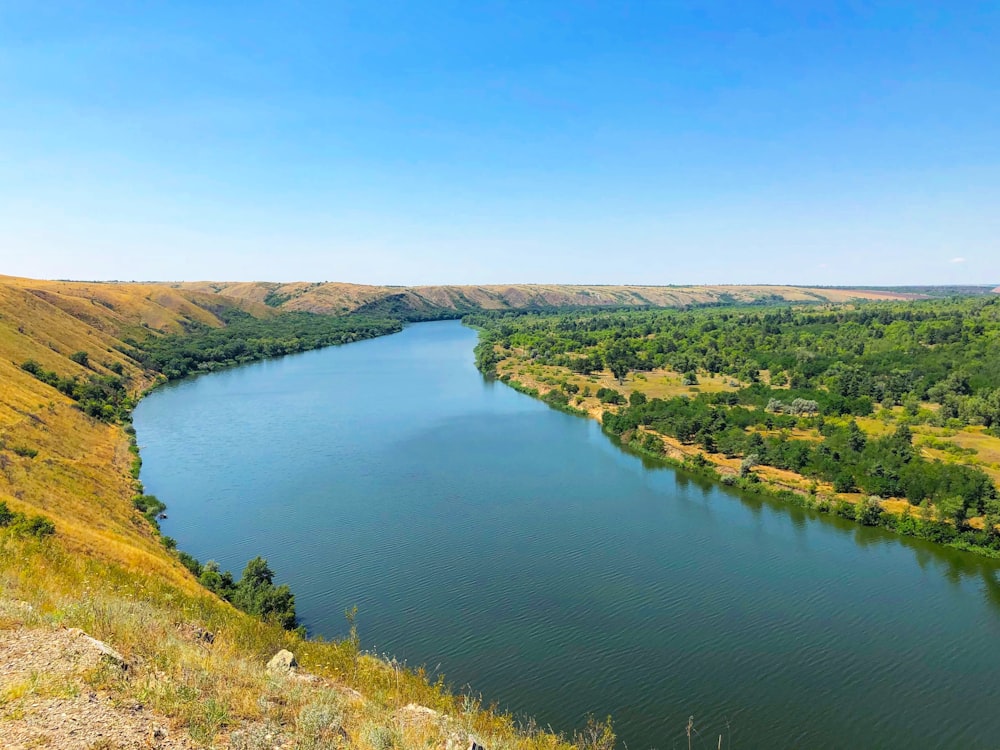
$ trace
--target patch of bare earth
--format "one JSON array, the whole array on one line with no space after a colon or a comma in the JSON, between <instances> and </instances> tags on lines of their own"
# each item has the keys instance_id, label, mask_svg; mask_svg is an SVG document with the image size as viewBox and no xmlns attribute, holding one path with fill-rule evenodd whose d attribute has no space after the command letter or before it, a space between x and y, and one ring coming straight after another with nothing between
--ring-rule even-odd
<instances>
[{"instance_id":1,"label":"patch of bare earth","mask_svg":"<svg viewBox=\"0 0 1000 750\"><path fill-rule=\"evenodd\" d=\"M7 750L27 750L31 748L58 748L62 750L182 750L198 747L191 740L171 730L169 721L135 703L122 703L115 694L91 687L96 677L102 674L128 671L112 651L77 629L19 628L0 631L0 745Z\"/></svg>"}]
</instances>

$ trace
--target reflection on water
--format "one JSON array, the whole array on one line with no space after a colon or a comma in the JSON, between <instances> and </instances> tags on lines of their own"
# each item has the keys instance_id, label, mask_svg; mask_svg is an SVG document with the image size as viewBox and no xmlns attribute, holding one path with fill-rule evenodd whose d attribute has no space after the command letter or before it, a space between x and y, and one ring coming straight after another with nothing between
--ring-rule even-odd
<instances>
[{"instance_id":1,"label":"reflection on water","mask_svg":"<svg viewBox=\"0 0 1000 750\"><path fill-rule=\"evenodd\" d=\"M856 545L862 547L885 545L899 545L913 551L916 562L923 570L932 565L950 582L957 586L965 579L974 579L981 583L986 602L1000 614L1000 562L977 554L971 554L919 539L895 534L883 528L864 526L840 517L789 503L763 495L749 494L717 483L703 476L670 466L646 455L632 451L614 436L609 435L608 440L619 450L638 459L646 471L667 471L672 473L678 490L687 491L692 487L699 488L702 499L709 500L713 493L719 492L739 501L743 506L755 514L761 513L765 507L772 512L787 515L794 531L804 531L807 523L826 523L837 529L851 534Z\"/></svg>"},{"instance_id":2,"label":"reflection on water","mask_svg":"<svg viewBox=\"0 0 1000 750\"><path fill-rule=\"evenodd\" d=\"M262 553L296 593L300 612L313 633L344 635L343 611L357 604L364 645L444 672L453 684L471 686L485 698L569 732L590 714L614 714L619 735L631 748L685 746L684 725L691 714L705 737L732 729L732 747L994 747L1000 721L992 703L1000 660L1000 589L995 562L716 485L703 478L659 466L616 448L594 421L566 415L478 375L471 362L475 333L451 321L412 326L401 334L217 373L161 389L142 402L134 415L144 459L142 480L171 507L163 530L202 560L213 558L237 572L251 556Z\"/></svg>"}]
</instances>

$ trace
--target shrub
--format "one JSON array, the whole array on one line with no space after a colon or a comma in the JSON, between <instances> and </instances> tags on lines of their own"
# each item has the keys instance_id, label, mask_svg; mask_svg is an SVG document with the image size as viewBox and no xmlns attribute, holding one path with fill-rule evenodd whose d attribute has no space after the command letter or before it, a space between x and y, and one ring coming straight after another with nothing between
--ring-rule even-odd
<instances>
[{"instance_id":1,"label":"shrub","mask_svg":"<svg viewBox=\"0 0 1000 750\"><path fill-rule=\"evenodd\" d=\"M854 504L843 500L836 503L836 504L833 508L833 512L840 517L850 520L856 520L856 510Z\"/></svg>"},{"instance_id":2,"label":"shrub","mask_svg":"<svg viewBox=\"0 0 1000 750\"><path fill-rule=\"evenodd\" d=\"M55 524L49 519L40 515L36 515L29 517L22 516L13 523L13 529L22 535L31 536L41 539L55 534Z\"/></svg>"},{"instance_id":3,"label":"shrub","mask_svg":"<svg viewBox=\"0 0 1000 750\"><path fill-rule=\"evenodd\" d=\"M623 395L613 389L602 387L597 391L596 395L601 403L616 405L620 405L626 403Z\"/></svg>"},{"instance_id":4,"label":"shrub","mask_svg":"<svg viewBox=\"0 0 1000 750\"><path fill-rule=\"evenodd\" d=\"M835 492L851 492L855 490L854 476L848 471L843 471L838 473L833 482Z\"/></svg>"},{"instance_id":5,"label":"shrub","mask_svg":"<svg viewBox=\"0 0 1000 750\"><path fill-rule=\"evenodd\" d=\"M876 526L880 524L884 512L879 498L875 496L868 496L858 504L855 510L855 516L857 521L866 526Z\"/></svg>"},{"instance_id":6,"label":"shrub","mask_svg":"<svg viewBox=\"0 0 1000 750\"><path fill-rule=\"evenodd\" d=\"M386 726L373 724L366 727L364 733L367 744L374 750L388 750L397 746L398 740L397 733L391 728Z\"/></svg>"},{"instance_id":7,"label":"shrub","mask_svg":"<svg viewBox=\"0 0 1000 750\"><path fill-rule=\"evenodd\" d=\"M166 509L166 505L154 495L137 495L133 500L133 504L136 509L140 511L150 524L158 528L157 516Z\"/></svg>"},{"instance_id":8,"label":"shrub","mask_svg":"<svg viewBox=\"0 0 1000 750\"><path fill-rule=\"evenodd\" d=\"M180 561L193 575L197 577L201 575L203 567L197 559L191 555L183 551L179 551L178 556Z\"/></svg>"},{"instance_id":9,"label":"shrub","mask_svg":"<svg viewBox=\"0 0 1000 750\"><path fill-rule=\"evenodd\" d=\"M339 737L344 719L344 713L338 702L332 698L328 700L322 700L307 704L300 709L296 719L296 747L305 750L331 747Z\"/></svg>"},{"instance_id":10,"label":"shrub","mask_svg":"<svg viewBox=\"0 0 1000 750\"><path fill-rule=\"evenodd\" d=\"M269 567L266 559L259 556L249 561L240 580L233 591L231 601L239 609L265 620L273 620L286 629L294 629L297 625L294 597L287 585L274 586L273 581L273 572Z\"/></svg>"},{"instance_id":11,"label":"shrub","mask_svg":"<svg viewBox=\"0 0 1000 750\"><path fill-rule=\"evenodd\" d=\"M8 527L16 533L41 539L53 535L56 529L54 523L49 519L40 515L36 515L29 517L16 511L12 511L5 502L0 501L0 527Z\"/></svg>"},{"instance_id":12,"label":"shrub","mask_svg":"<svg viewBox=\"0 0 1000 750\"><path fill-rule=\"evenodd\" d=\"M741 462L739 470L739 477L744 478L751 474L752 469L760 463L760 459L759 455L755 453L751 453L744 458Z\"/></svg>"},{"instance_id":13,"label":"shrub","mask_svg":"<svg viewBox=\"0 0 1000 750\"><path fill-rule=\"evenodd\" d=\"M554 408L563 408L568 406L569 400L567 394L562 391L556 390L551 390L541 399Z\"/></svg>"}]
</instances>

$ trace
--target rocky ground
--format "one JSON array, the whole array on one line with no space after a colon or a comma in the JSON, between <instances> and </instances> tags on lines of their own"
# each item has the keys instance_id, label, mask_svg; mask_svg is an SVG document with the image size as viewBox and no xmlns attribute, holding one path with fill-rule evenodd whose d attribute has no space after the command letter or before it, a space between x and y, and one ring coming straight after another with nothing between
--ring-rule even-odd
<instances>
[{"instance_id":1,"label":"rocky ground","mask_svg":"<svg viewBox=\"0 0 1000 750\"><path fill-rule=\"evenodd\" d=\"M112 647L77 629L0 621L0 749L58 748L62 750L187 750L206 746L193 740L183 727L134 700L124 688L141 668L130 664ZM412 702L381 717L366 698L353 689L299 670L293 653L281 649L265 667L277 693L260 697L263 702L284 700L290 693L308 691L319 699L300 710L293 724L285 726L271 722L243 723L215 740L210 746L244 750L336 749L383 750L390 747L420 746L440 750L484 750L483 746L456 719ZM197 627L187 636L211 644L212 634ZM27 614L31 609L27 604L0 600L0 609L23 606ZM355 722L347 729L346 714L367 717L367 724Z\"/></svg>"},{"instance_id":2,"label":"rocky ground","mask_svg":"<svg viewBox=\"0 0 1000 750\"><path fill-rule=\"evenodd\" d=\"M170 722L135 703L121 704L112 694L91 688L96 676L127 670L127 666L113 650L76 629L21 628L13 630L0 630L0 745L8 750L26 750L30 748L59 748L63 750L179 750L197 747L189 739L171 730Z\"/></svg>"}]
</instances>

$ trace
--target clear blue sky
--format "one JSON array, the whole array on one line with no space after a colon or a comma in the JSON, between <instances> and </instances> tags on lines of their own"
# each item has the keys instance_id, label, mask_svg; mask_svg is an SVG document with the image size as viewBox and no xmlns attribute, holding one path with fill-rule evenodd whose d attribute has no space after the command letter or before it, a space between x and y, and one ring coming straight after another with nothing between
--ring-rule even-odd
<instances>
[{"instance_id":1,"label":"clear blue sky","mask_svg":"<svg viewBox=\"0 0 1000 750\"><path fill-rule=\"evenodd\" d=\"M83 2L0 1L0 273L56 278L337 280L393 284L514 282L891 284L1000 282L1000 2L585 2Z\"/></svg>"}]
</instances>

